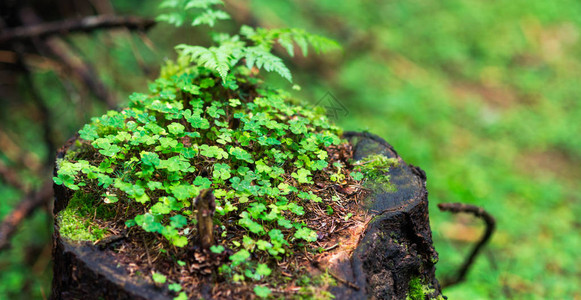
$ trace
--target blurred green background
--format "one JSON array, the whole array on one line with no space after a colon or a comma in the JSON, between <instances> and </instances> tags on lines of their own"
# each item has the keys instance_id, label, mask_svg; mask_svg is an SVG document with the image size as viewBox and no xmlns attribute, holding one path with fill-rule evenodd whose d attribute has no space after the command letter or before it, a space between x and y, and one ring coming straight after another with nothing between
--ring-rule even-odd
<instances>
[{"instance_id":1,"label":"blurred green background","mask_svg":"<svg viewBox=\"0 0 581 300\"><path fill-rule=\"evenodd\" d=\"M276 1L227 1L226 9L234 16L234 22L255 24L267 27L300 27L335 39L344 46L343 52L329 55L291 58L279 52L293 71L295 83L303 88L295 96L314 105L329 91L347 110L349 114L339 116L336 122L347 130L366 130L381 136L391 143L405 160L424 169L428 177L431 222L435 246L441 257L437 267L438 276L452 275L482 233L483 225L472 217L439 212L435 204L446 202L462 202L482 206L497 218L497 231L463 283L443 290L448 299L581 299L581 193L578 188L581 177L581 70L581 2L577 0L391 0L342 1L326 0ZM121 105L132 91L146 91L147 82L155 77L164 58L175 56L171 47L177 43L203 43L207 40L198 30L179 30L160 23L148 33L149 41L127 32L70 35L66 40L84 59L93 63L102 79ZM0 252L0 299L42 299L50 295L50 214L41 209L21 225L10 250ZM61 144L91 117L103 113L103 106L84 100L88 94L68 89L57 69L37 63L32 65L36 87L53 113L51 118L55 139ZM35 117L33 105L3 97L0 133L28 153L30 164L41 164L47 154L39 139L41 127L29 121ZM122 15L156 16L156 2L120 0L112 3L116 13ZM0 218L4 217L22 197L22 193L0 181ZM23 167L19 174L31 187L42 181ZM278 87L290 89L291 85L274 76L266 75ZM17 81L22 97L29 97L26 83ZM12 155L0 152L0 159L10 166Z\"/></svg>"}]
</instances>

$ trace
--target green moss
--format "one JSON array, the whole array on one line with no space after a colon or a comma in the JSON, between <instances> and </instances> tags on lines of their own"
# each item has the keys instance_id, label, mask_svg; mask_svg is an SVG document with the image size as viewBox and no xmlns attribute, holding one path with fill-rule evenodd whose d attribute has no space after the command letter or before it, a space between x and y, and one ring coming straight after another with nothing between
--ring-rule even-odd
<instances>
[{"instance_id":1,"label":"green moss","mask_svg":"<svg viewBox=\"0 0 581 300\"><path fill-rule=\"evenodd\" d=\"M409 282L408 295L406 296L406 300L415 300L434 299L439 300L444 298L440 295L434 298L430 298L429 295L435 292L435 290L429 287L429 285L422 283L422 279L419 277L415 277Z\"/></svg>"},{"instance_id":2,"label":"green moss","mask_svg":"<svg viewBox=\"0 0 581 300\"><path fill-rule=\"evenodd\" d=\"M359 171L363 173L369 180L365 182L366 186L372 190L395 191L396 187L390 182L389 168L396 167L400 164L395 158L388 158L381 154L374 154L366 157L355 164L359 167Z\"/></svg>"},{"instance_id":3,"label":"green moss","mask_svg":"<svg viewBox=\"0 0 581 300\"><path fill-rule=\"evenodd\" d=\"M107 232L107 228L101 228L98 224L93 221L95 217L105 220L111 218L114 212L101 205L98 205L98 200L91 195L78 191L73 196L69 202L68 206L58 214L57 218L60 229L61 236L77 241L96 241L103 238Z\"/></svg>"}]
</instances>

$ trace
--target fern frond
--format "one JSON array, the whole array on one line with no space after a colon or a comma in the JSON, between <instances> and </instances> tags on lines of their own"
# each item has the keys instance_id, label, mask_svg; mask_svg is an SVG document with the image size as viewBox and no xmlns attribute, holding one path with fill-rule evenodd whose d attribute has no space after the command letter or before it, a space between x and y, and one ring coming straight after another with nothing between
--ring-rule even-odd
<instances>
[{"instance_id":1,"label":"fern frond","mask_svg":"<svg viewBox=\"0 0 581 300\"><path fill-rule=\"evenodd\" d=\"M334 50L339 50L342 48L339 43L333 40L319 35L313 34L307 34L306 38L317 54L327 52Z\"/></svg>"},{"instance_id":2,"label":"fern frond","mask_svg":"<svg viewBox=\"0 0 581 300\"><path fill-rule=\"evenodd\" d=\"M156 21L161 22L166 22L175 26L178 27L182 26L184 22L187 17L187 14L174 12L175 13L162 14L156 17Z\"/></svg>"},{"instance_id":3,"label":"fern frond","mask_svg":"<svg viewBox=\"0 0 581 300\"><path fill-rule=\"evenodd\" d=\"M182 55L190 57L190 62L193 62L210 70L217 72L224 82L225 81L229 70L231 69L232 65L231 66L233 52L231 47L219 46L221 47L212 47L208 48L200 46L193 46L181 44L176 47L176 49L181 50L180 56Z\"/></svg>"},{"instance_id":4,"label":"fern frond","mask_svg":"<svg viewBox=\"0 0 581 300\"><path fill-rule=\"evenodd\" d=\"M219 10L216 10L208 9L200 15L194 19L191 25L194 26L200 25L202 24L206 24L212 27L214 26L216 21L219 20L225 20L230 19L230 15L223 11Z\"/></svg>"},{"instance_id":5,"label":"fern frond","mask_svg":"<svg viewBox=\"0 0 581 300\"><path fill-rule=\"evenodd\" d=\"M275 29L253 28L245 25L240 28L240 34L231 36L225 33L215 33L212 37L217 46L209 47L182 45L175 47L179 52L179 60L187 60L195 65L204 67L218 74L226 84L229 71L244 58L249 69L255 67L271 72L275 72L292 83L292 75L290 71L285 65L282 59L271 53L273 47L277 42L287 51L290 56L295 56L295 44L299 47L304 56L308 55L309 45L318 53L340 48L338 43L330 39L317 35L309 33L302 29L289 28L283 29ZM180 25L184 23L188 15L193 14L190 9L203 10L192 21L191 26L206 24L213 27L218 20L231 19L227 13L213 8L214 5L223 5L223 0L164 0L160 6L175 9L174 13L161 16L157 19ZM245 40L241 41L242 36Z\"/></svg>"},{"instance_id":6,"label":"fern frond","mask_svg":"<svg viewBox=\"0 0 581 300\"><path fill-rule=\"evenodd\" d=\"M319 35L309 33L302 29L291 28L281 29L269 29L259 28L255 30L253 28L246 26L242 26L240 32L243 35L257 45L270 50L275 42L277 42L287 51L290 56L294 56L294 43L296 43L301 50L304 56L308 56L308 48L310 44L316 53L326 52L332 50L341 48L337 42Z\"/></svg>"},{"instance_id":7,"label":"fern frond","mask_svg":"<svg viewBox=\"0 0 581 300\"><path fill-rule=\"evenodd\" d=\"M341 49L341 46L335 41L331 39L318 35L309 33L302 29L291 28L293 29L288 29L288 40L291 37L300 48L304 56L308 56L308 45L310 44L317 54L328 51Z\"/></svg>"},{"instance_id":8,"label":"fern frond","mask_svg":"<svg viewBox=\"0 0 581 300\"><path fill-rule=\"evenodd\" d=\"M279 35L278 42L287 52L291 57L294 57L294 48L293 37L291 33L289 32L284 32ZM306 40L305 42L305 47L306 45Z\"/></svg>"},{"instance_id":9,"label":"fern frond","mask_svg":"<svg viewBox=\"0 0 581 300\"><path fill-rule=\"evenodd\" d=\"M255 29L245 25L243 25L240 30L240 33L248 39L252 41L256 46L259 46L269 50L272 49L272 45L273 45L277 35L278 35L278 31L273 29L269 29L259 28Z\"/></svg>"},{"instance_id":10,"label":"fern frond","mask_svg":"<svg viewBox=\"0 0 581 300\"><path fill-rule=\"evenodd\" d=\"M259 69L263 68L265 70L269 72L273 71L277 73L282 77L292 82L292 75L289 69L283 63L282 59L270 53L270 51L258 46L254 46L252 47L247 47L244 51L244 57L246 60L246 65L250 70L254 65Z\"/></svg>"}]
</instances>

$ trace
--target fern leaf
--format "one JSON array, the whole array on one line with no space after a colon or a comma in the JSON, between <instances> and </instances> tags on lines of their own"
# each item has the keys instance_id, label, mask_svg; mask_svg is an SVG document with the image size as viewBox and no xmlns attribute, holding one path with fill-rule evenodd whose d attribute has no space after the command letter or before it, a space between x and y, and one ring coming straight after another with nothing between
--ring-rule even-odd
<instances>
[{"instance_id":1,"label":"fern leaf","mask_svg":"<svg viewBox=\"0 0 581 300\"><path fill-rule=\"evenodd\" d=\"M190 57L190 61L195 63L219 74L223 81L225 81L229 71L231 68L231 63L232 49L223 46L206 48L201 46L193 46L181 44L175 48L182 51L180 55L188 56Z\"/></svg>"},{"instance_id":2,"label":"fern leaf","mask_svg":"<svg viewBox=\"0 0 581 300\"><path fill-rule=\"evenodd\" d=\"M277 41L287 52L291 57L294 57L294 45L292 36L293 35L288 32L287 32L280 34L280 35Z\"/></svg>"},{"instance_id":3,"label":"fern leaf","mask_svg":"<svg viewBox=\"0 0 581 300\"><path fill-rule=\"evenodd\" d=\"M292 31L292 35L294 40L300 48L302 52L305 57L308 55L308 45L307 40L305 37L306 33L304 30L294 29Z\"/></svg>"},{"instance_id":4,"label":"fern leaf","mask_svg":"<svg viewBox=\"0 0 581 300\"><path fill-rule=\"evenodd\" d=\"M260 69L264 68L263 69L269 72L273 71L277 73L282 77L292 82L292 75L290 71L284 64L281 58L278 57L261 47L255 46L253 47L247 47L244 52L244 56L246 59L246 63L248 68L255 66Z\"/></svg>"},{"instance_id":5,"label":"fern leaf","mask_svg":"<svg viewBox=\"0 0 581 300\"><path fill-rule=\"evenodd\" d=\"M216 10L208 9L200 15L194 19L191 25L194 26L200 25L202 24L206 24L212 27L214 26L217 20L225 20L230 19L230 15L225 12L220 10Z\"/></svg>"},{"instance_id":6,"label":"fern leaf","mask_svg":"<svg viewBox=\"0 0 581 300\"><path fill-rule=\"evenodd\" d=\"M252 38L256 35L256 31L251 27L246 25L242 25L240 29L240 33L247 38L252 40Z\"/></svg>"},{"instance_id":7,"label":"fern leaf","mask_svg":"<svg viewBox=\"0 0 581 300\"><path fill-rule=\"evenodd\" d=\"M166 14L162 14L157 17L156 16L156 21L161 22L166 22L175 26L178 27L182 26L185 20L186 16L186 14L182 13L170 13Z\"/></svg>"},{"instance_id":8,"label":"fern leaf","mask_svg":"<svg viewBox=\"0 0 581 300\"><path fill-rule=\"evenodd\" d=\"M341 49L341 46L335 41L331 39L318 35L312 34L308 34L306 37L308 41L311 45L317 54L324 52L328 52L328 51Z\"/></svg>"}]
</instances>

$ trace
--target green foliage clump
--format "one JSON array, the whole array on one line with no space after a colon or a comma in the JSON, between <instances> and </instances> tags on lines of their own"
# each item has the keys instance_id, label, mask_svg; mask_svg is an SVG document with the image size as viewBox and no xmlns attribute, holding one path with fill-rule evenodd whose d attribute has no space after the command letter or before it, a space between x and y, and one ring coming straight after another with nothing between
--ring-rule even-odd
<instances>
[{"instance_id":1,"label":"green foliage clump","mask_svg":"<svg viewBox=\"0 0 581 300\"><path fill-rule=\"evenodd\" d=\"M77 151L59 163L59 171L54 181L71 189L100 196L101 204L123 211L127 227L137 226L144 231L162 237L167 249L186 247L196 236L194 198L204 189L212 188L216 199L216 213L214 224L220 227L220 244L210 247L212 253L221 253L226 249L230 250L229 263L220 266L220 275L235 281L263 282L272 273L275 262L318 239L318 234L300 218L308 212L306 207L319 204L326 208L333 199L324 199L313 192L314 179L344 182L346 166L340 161L333 162L335 170L329 167L329 149L344 147L346 142L340 139L340 130L329 123L322 111L294 104L287 93L264 85L255 75L255 68L274 71L291 81L291 76L281 59L270 53L274 43L280 43L292 55L295 41L306 55L309 43L319 52L335 45L330 40L295 29L254 29L246 26L241 28L241 35L213 34L218 46L209 47L178 45L179 56L176 63L168 63L157 80L149 85L150 94L133 93L127 108L95 118L79 132L81 145ZM192 23L214 25L215 20L224 19L224 13L210 8L221 1L164 1L163 7L183 8L183 12L164 15L160 18L178 25L184 22L181 14L195 8L205 11ZM258 297L267 297L271 292L268 286L256 285L254 291ZM153 280L159 283L163 275L155 273Z\"/></svg>"},{"instance_id":2,"label":"green foliage clump","mask_svg":"<svg viewBox=\"0 0 581 300\"><path fill-rule=\"evenodd\" d=\"M221 87L218 78L203 66L160 79L150 86L151 94L133 94L128 108L119 112L111 111L88 124L79 132L85 146L80 149L75 159L62 161L55 182L63 184L71 189L100 195L104 205L120 205L130 212L137 211L142 213L128 216L127 226L139 226L145 231L159 234L174 246L183 247L195 236L190 230L183 230L195 224L192 202L202 189L213 188L217 201L217 224L224 225L223 237L228 234L226 223L241 226L246 232L243 241L232 240L225 245L237 251L230 258L232 264L223 268L223 272L239 278L261 279L270 273L266 264L258 264L249 260L251 252L259 252L277 258L292 251L293 246L317 240L317 233L302 222L299 217L305 214L304 203L324 201L310 190L314 176L327 177L328 156L327 147L341 145L340 130L329 124L322 113L290 103L286 93L258 85L258 80L249 76L249 70L242 65L235 70L237 90ZM189 87L198 86L198 93L184 91L185 84ZM68 208L63 214L64 219L72 211ZM77 158L82 156L95 158L89 160Z\"/></svg>"},{"instance_id":3,"label":"green foliage clump","mask_svg":"<svg viewBox=\"0 0 581 300\"><path fill-rule=\"evenodd\" d=\"M97 205L94 195L88 194L79 191L74 194L66 208L58 214L58 223L60 227L60 234L64 237L78 241L96 241L104 237L108 230L95 222L93 218L106 219L111 218L114 213L107 207Z\"/></svg>"}]
</instances>

